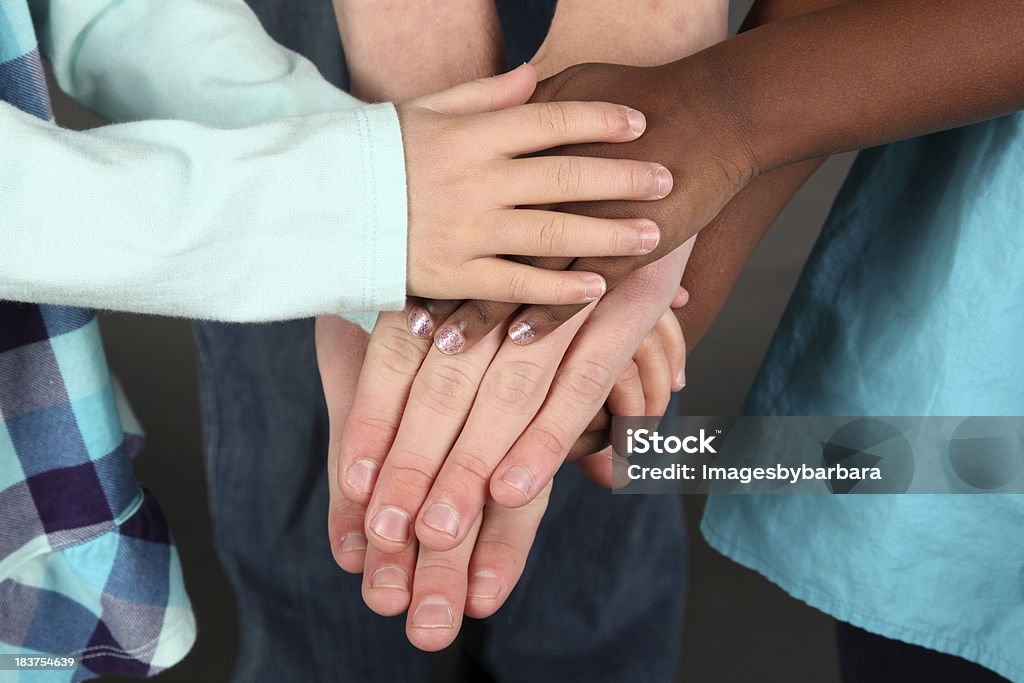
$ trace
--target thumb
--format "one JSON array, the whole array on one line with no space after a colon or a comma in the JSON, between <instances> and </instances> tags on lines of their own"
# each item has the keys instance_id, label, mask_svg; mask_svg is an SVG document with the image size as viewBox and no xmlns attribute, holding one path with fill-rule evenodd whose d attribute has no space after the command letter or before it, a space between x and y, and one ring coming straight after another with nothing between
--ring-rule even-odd
<instances>
[{"instance_id":1,"label":"thumb","mask_svg":"<svg viewBox=\"0 0 1024 683\"><path fill-rule=\"evenodd\" d=\"M453 87L441 92L419 98L416 103L441 113L461 115L494 111L526 103L532 95L537 83L537 73L532 65L524 64L515 69L497 76L475 80Z\"/></svg>"}]
</instances>

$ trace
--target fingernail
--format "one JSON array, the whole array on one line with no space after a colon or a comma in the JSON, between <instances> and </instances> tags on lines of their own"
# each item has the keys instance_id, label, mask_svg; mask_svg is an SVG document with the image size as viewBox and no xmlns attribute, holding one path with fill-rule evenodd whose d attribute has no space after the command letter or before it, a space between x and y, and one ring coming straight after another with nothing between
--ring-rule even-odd
<instances>
[{"instance_id":1,"label":"fingernail","mask_svg":"<svg viewBox=\"0 0 1024 683\"><path fill-rule=\"evenodd\" d=\"M660 231L657 225L648 222L641 230L641 240L640 253L648 253L657 247L660 240Z\"/></svg>"},{"instance_id":2,"label":"fingernail","mask_svg":"<svg viewBox=\"0 0 1024 683\"><path fill-rule=\"evenodd\" d=\"M677 374L675 378L675 391L679 391L686 386L685 370L681 369Z\"/></svg>"},{"instance_id":3,"label":"fingernail","mask_svg":"<svg viewBox=\"0 0 1024 683\"><path fill-rule=\"evenodd\" d=\"M452 610L448 602L440 596L432 596L423 599L412 616L411 623L413 627L424 628L451 628L455 625Z\"/></svg>"},{"instance_id":4,"label":"fingernail","mask_svg":"<svg viewBox=\"0 0 1024 683\"><path fill-rule=\"evenodd\" d=\"M633 109L628 109L626 114L630 129L634 136L639 136L646 130L646 119L643 113Z\"/></svg>"},{"instance_id":5,"label":"fingernail","mask_svg":"<svg viewBox=\"0 0 1024 683\"><path fill-rule=\"evenodd\" d=\"M410 523L409 518L403 510L395 507L384 507L373 518L370 525L375 534L384 539L403 543L408 541Z\"/></svg>"},{"instance_id":6,"label":"fingernail","mask_svg":"<svg viewBox=\"0 0 1024 683\"><path fill-rule=\"evenodd\" d=\"M434 324L432 318L426 309L420 306L416 306L411 309L408 318L408 327L412 334L419 338L428 338L433 334L434 328Z\"/></svg>"},{"instance_id":7,"label":"fingernail","mask_svg":"<svg viewBox=\"0 0 1024 683\"><path fill-rule=\"evenodd\" d=\"M604 279L599 277L588 279L586 287L585 294L586 299L591 301L596 300L602 297L606 290L606 285Z\"/></svg>"},{"instance_id":8,"label":"fingernail","mask_svg":"<svg viewBox=\"0 0 1024 683\"><path fill-rule=\"evenodd\" d=\"M514 344L521 345L526 345L533 341L536 336L536 331L528 322L522 321L512 326L507 333Z\"/></svg>"},{"instance_id":9,"label":"fingernail","mask_svg":"<svg viewBox=\"0 0 1024 683\"><path fill-rule=\"evenodd\" d=\"M532 476L529 471L520 466L516 466L509 469L502 477L502 481L523 493L524 496L528 496L532 487L533 481Z\"/></svg>"},{"instance_id":10,"label":"fingernail","mask_svg":"<svg viewBox=\"0 0 1024 683\"><path fill-rule=\"evenodd\" d=\"M450 325L445 327L440 331L435 340L435 346L443 353L447 355L454 355L461 351L465 343L465 339L461 331L455 327Z\"/></svg>"},{"instance_id":11,"label":"fingernail","mask_svg":"<svg viewBox=\"0 0 1024 683\"><path fill-rule=\"evenodd\" d=\"M367 547L367 541L365 535L359 532L349 532L344 537L341 546L341 553L345 553L365 550Z\"/></svg>"},{"instance_id":12,"label":"fingernail","mask_svg":"<svg viewBox=\"0 0 1024 683\"><path fill-rule=\"evenodd\" d=\"M349 468L346 473L346 483L355 490L368 495L372 490L377 476L378 466L375 462L365 459L361 459L354 462Z\"/></svg>"},{"instance_id":13,"label":"fingernail","mask_svg":"<svg viewBox=\"0 0 1024 683\"><path fill-rule=\"evenodd\" d=\"M437 503L430 506L423 515L423 522L429 527L453 537L457 535L459 528L459 517L454 508L447 504L441 503Z\"/></svg>"},{"instance_id":14,"label":"fingernail","mask_svg":"<svg viewBox=\"0 0 1024 683\"><path fill-rule=\"evenodd\" d=\"M500 581L497 575L490 571L483 570L470 577L468 584L468 594L470 597L492 599L498 597L500 590Z\"/></svg>"},{"instance_id":15,"label":"fingernail","mask_svg":"<svg viewBox=\"0 0 1024 683\"><path fill-rule=\"evenodd\" d=\"M672 188L673 182L672 176L670 172L667 168L661 167L656 173L656 177L658 185L658 191L657 198L660 199L666 197L670 192Z\"/></svg>"},{"instance_id":16,"label":"fingernail","mask_svg":"<svg viewBox=\"0 0 1024 683\"><path fill-rule=\"evenodd\" d=\"M371 586L374 588L390 588L404 590L408 590L409 584L408 576L405 571L397 567L389 566L384 566L373 573L371 580Z\"/></svg>"}]
</instances>

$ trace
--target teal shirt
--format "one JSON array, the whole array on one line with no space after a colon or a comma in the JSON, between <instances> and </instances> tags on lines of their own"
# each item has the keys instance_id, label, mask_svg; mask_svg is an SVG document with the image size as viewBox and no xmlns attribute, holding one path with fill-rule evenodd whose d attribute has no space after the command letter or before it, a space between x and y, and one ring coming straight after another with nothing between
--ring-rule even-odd
<instances>
[{"instance_id":1,"label":"teal shirt","mask_svg":"<svg viewBox=\"0 0 1024 683\"><path fill-rule=\"evenodd\" d=\"M366 105L328 84L308 61L271 41L242 0L30 0L42 54L50 60L59 87L113 125L86 132L67 131L0 103L0 299L234 321L261 321L397 308L404 304L407 209L403 146L397 115L392 104Z\"/></svg>"},{"instance_id":2,"label":"teal shirt","mask_svg":"<svg viewBox=\"0 0 1024 683\"><path fill-rule=\"evenodd\" d=\"M1024 415L1024 113L861 152L806 266L750 394L745 413L763 415ZM721 552L765 575L796 597L844 621L876 633L969 659L1016 681L1024 681L1024 495L789 496L715 496L709 500L703 524L704 537Z\"/></svg>"}]
</instances>

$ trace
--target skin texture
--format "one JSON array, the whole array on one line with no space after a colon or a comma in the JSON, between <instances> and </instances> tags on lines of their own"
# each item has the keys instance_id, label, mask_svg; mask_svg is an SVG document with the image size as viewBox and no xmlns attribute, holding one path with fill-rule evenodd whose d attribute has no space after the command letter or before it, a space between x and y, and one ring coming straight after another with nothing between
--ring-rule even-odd
<instances>
[{"instance_id":1,"label":"skin texture","mask_svg":"<svg viewBox=\"0 0 1024 683\"><path fill-rule=\"evenodd\" d=\"M367 102L400 102L433 93L440 89L499 73L503 70L501 30L494 0L435 0L429 3L404 0L334 0L335 14L347 58L352 94Z\"/></svg>"},{"instance_id":2,"label":"skin texture","mask_svg":"<svg viewBox=\"0 0 1024 683\"><path fill-rule=\"evenodd\" d=\"M945 91L919 106L923 111L894 122L872 110L880 104L873 99L863 104L868 125L847 111L836 112L823 105L823 120L832 116L842 130L836 133L837 146L881 143L880 135L902 136L971 121L978 117L1001 113L1019 106L1024 86L1010 77L1021 58L1022 47L1005 43L999 47L1015 56L1009 57L986 46L963 50L954 60L952 75L930 76L922 89L921 82L906 83L906 75L923 66L910 46L921 44L921 36L912 30L905 9L911 8L910 17L928 13L924 3L888 3L881 0L840 6L763 27L735 41L708 49L690 60L646 71L611 66L585 67L568 73L554 89L554 96L586 97L585 92L607 96L609 82L615 82L620 93L633 92L633 107L643 99L652 127L648 136L634 145L643 146L658 140L662 121L675 130L676 148L669 147L667 137L660 140L665 148L674 150L675 158L666 161L684 188L653 208L671 207L680 224L681 237L688 239L691 231L707 222L757 175L767 179L739 197L741 203L759 208L763 222L733 255L751 251L757 239L783 204L788 188L800 185L817 162L789 168L770 179L763 172L825 152L812 132L803 146L781 133L757 144L740 135L744 127L733 127L756 107L769 109L781 97L762 94L755 98L732 92L701 112L692 83L702 84L696 91L715 92L708 74L717 69L729 72L730 59L757 70L755 55L803 40L830 55L830 71L841 62L843 75L831 78L853 89L865 75L832 46L837 40L857 55L854 62L864 63L863 43L869 29L883 20L902 26L898 36L886 33L872 54L887 65L892 41L904 41L896 51L910 70L893 68L891 81L883 84L885 103L906 104L906 93L896 93L902 88L917 89L917 97L950 83L964 85L962 78L981 69L990 74L999 88L973 84L967 103ZM564 416L551 422L538 417L499 464L490 481L490 495L502 505L526 504L550 474L543 464L557 461L553 454L568 450ZM929 21L933 36L948 40L979 39L979 34L996 30L997 18L985 11L966 25L965 5L950 4L942 10L953 9L939 22ZM664 82L683 83L685 107L680 107L678 90L662 105L649 100L656 88L643 75L658 72ZM789 68L792 73L780 82L802 95L793 99L807 102L812 98L803 74L808 70ZM727 237L737 215L727 211L715 234ZM827 75L819 73L811 79L816 89L834 88ZM772 112L766 112L761 130L772 131ZM663 250L667 234L680 235L676 227L663 228ZM778 107L792 118L790 99ZM622 208L598 206L598 216ZM683 195L696 204L687 207L679 202ZM718 126L725 128L722 135L708 134ZM586 148L572 148L571 154L586 154ZM769 72L780 68L770 59ZM703 158L707 166L688 161ZM845 107L851 103L834 93ZM692 80L680 79L679 75L692 74ZM618 276L604 271L610 282ZM557 392L551 391L549 399L552 405ZM528 485L512 485L511 478ZM816 124L796 124L810 129ZM721 302L711 301L715 311ZM677 142L681 131L685 143Z\"/></svg>"},{"instance_id":3,"label":"skin texture","mask_svg":"<svg viewBox=\"0 0 1024 683\"><path fill-rule=\"evenodd\" d=\"M341 494L336 473L342 429L349 414L368 341L367 335L359 328L331 315L317 319L316 346L330 421L329 463L330 501L328 529L336 561L344 570L363 574L363 597L368 606L381 615L396 615L410 609L406 630L411 641L422 649L437 650L448 644L458 631L464 612L479 617L488 616L502 601L501 592L517 581L548 497L542 494L528 510L489 509L469 540L454 552L435 553L412 544L402 554L388 555L368 549L364 532L366 508ZM343 33L354 91L366 99L405 100L496 72L493 55L501 50L493 41L497 35L492 3L473 1L401 4L402 14L418 20L396 25L391 0L376 3L368 13L366 3L335 0L336 13ZM456 53L447 49L455 26L463 36L471 36L465 50ZM405 323L403 314L382 313L376 331Z\"/></svg>"},{"instance_id":4,"label":"skin texture","mask_svg":"<svg viewBox=\"0 0 1024 683\"><path fill-rule=\"evenodd\" d=\"M919 0L869 0L853 3L771 3L755 11L754 22L787 16L676 63L644 70L590 64L561 74L538 89L537 98L584 97L615 98L646 111L649 127L643 139L616 151L633 157L658 159L672 170L677 186L668 198L644 210L663 230L660 246L647 257L636 259L579 259L570 267L600 272L612 286L624 274L687 239L709 222L731 198L757 177L783 166L835 152L859 149L1007 113L1024 107L1024 85L1019 77L1024 61L1023 48L1016 27L1024 14L1023 4L1007 0L981 4L960 0L937 4ZM579 307L528 307L513 320L510 330L525 322L532 330L531 340L538 340L576 312ZM476 338L506 316L507 308L474 302L466 315L467 337ZM572 209L597 215L632 216L638 207L625 203ZM599 152L599 147L574 147L563 151L576 155Z\"/></svg>"},{"instance_id":5,"label":"skin texture","mask_svg":"<svg viewBox=\"0 0 1024 683\"><path fill-rule=\"evenodd\" d=\"M489 298L512 301L594 301L605 291L603 279L591 273L551 273L496 257L501 254L563 255L567 253L647 253L657 241L657 230L647 221L630 220L609 221L547 211L515 209L520 205L562 203L573 200L622 199L656 200L671 189L671 177L662 166L646 162L565 156L516 157L583 140L630 141L644 133L644 115L614 104L572 102L522 105L533 92L536 74L531 66L524 65L502 76L472 82L398 106L405 150L409 203L407 286L410 293L443 298L471 291L490 291Z\"/></svg>"},{"instance_id":6,"label":"skin texture","mask_svg":"<svg viewBox=\"0 0 1024 683\"><path fill-rule=\"evenodd\" d=\"M344 478L332 478L332 502L329 527L338 564L354 572L365 568L364 596L372 609L392 615L410 607L409 638L424 650L442 648L457 633L463 599L467 615L486 616L498 608L517 581L543 510L549 486L538 485L539 495L532 503L516 509L501 508L489 500L460 531L461 542L439 544L448 550L418 549L419 567L415 540L396 552L394 545L383 552L365 540L373 532L363 529L365 493L345 489ZM626 412L662 413L668 400L670 376L680 376L686 348L678 324L666 310L670 300L681 306L686 301L678 286L684 251L640 274L613 299L603 301L585 333L574 339L570 333L557 342L563 347L574 344L560 368L561 351L544 354L540 345L534 364L563 393L588 372L603 368L600 383L586 386L581 433L612 391L608 404ZM459 378L470 370L445 366L446 357L436 354L424 361L431 343L410 342L406 332L394 326L394 314L382 314L375 331L354 410L349 414L349 385L338 381L346 373L337 367L340 349L351 332L340 319L324 318L318 321L318 352L331 414L331 472L336 470L335 460L351 451L345 444L358 444L361 456L386 455L393 442L399 443L399 419L410 443L417 444L415 421L407 423L402 413L411 402L410 386L415 381L430 388L431 394L450 397ZM498 387L493 396L514 397L523 389L521 370L531 368L528 360L515 359L506 351L491 362L480 391ZM575 456L592 453L604 444L608 425L606 413L595 418L588 431L572 448ZM513 443L533 414L527 411L512 419L500 412L500 398L491 405L508 442ZM427 613L453 616L449 628L422 629L415 622L422 603L439 595L446 603L429 602ZM610 484L610 460L597 454L580 461L583 469L603 483ZM456 404L443 419L434 407L413 415L427 415L431 434L437 433L440 422L458 423L460 407ZM374 586L372 578L383 567L394 585ZM545 397L543 381L533 391L538 407ZM560 12L567 6L580 14L581 3L563 1ZM442 563L446 580L439 583L432 578ZM501 589L492 596L480 587L497 585ZM631 312L625 321L612 314L619 309ZM483 414L476 414L477 423L493 422ZM348 413L348 424L343 431L339 426ZM432 596L422 585L439 591ZM486 501L486 481L480 495ZM481 429L468 431L479 438ZM443 444L442 459L450 447Z\"/></svg>"}]
</instances>

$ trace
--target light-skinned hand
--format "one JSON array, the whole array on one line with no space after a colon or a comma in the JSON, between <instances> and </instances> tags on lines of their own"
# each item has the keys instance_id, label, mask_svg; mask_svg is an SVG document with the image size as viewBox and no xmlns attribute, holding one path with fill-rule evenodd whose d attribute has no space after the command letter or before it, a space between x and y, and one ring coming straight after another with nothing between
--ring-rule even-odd
<instances>
[{"instance_id":1,"label":"light-skinned hand","mask_svg":"<svg viewBox=\"0 0 1024 683\"><path fill-rule=\"evenodd\" d=\"M557 272L533 267L498 256L613 256L650 254L661 238L656 223L638 216L624 219L605 219L516 206L608 200L654 201L670 193L672 180L670 172L658 163L566 155L536 156L542 150L587 142L623 143L638 139L647 126L643 114L627 107L601 102L555 102L526 104L536 85L536 74L532 66L524 65L499 77L478 80L398 105L406 156L410 214L407 265L409 294L437 299L482 298L495 301L561 304L592 302L607 291L603 277L590 272Z\"/></svg>"}]
</instances>

